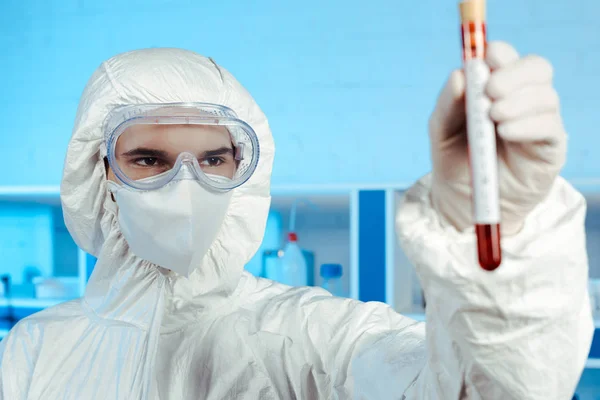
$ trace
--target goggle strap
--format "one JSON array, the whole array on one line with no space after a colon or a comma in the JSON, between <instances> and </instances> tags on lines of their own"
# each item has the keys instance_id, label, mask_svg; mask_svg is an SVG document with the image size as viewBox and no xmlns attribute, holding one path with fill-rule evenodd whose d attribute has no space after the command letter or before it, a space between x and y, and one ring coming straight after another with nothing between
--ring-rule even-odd
<instances>
[{"instance_id":1,"label":"goggle strap","mask_svg":"<svg viewBox=\"0 0 600 400\"><path fill-rule=\"evenodd\" d=\"M239 161L243 160L244 149L245 144L243 143L241 143L234 147L235 149L235 160Z\"/></svg>"}]
</instances>

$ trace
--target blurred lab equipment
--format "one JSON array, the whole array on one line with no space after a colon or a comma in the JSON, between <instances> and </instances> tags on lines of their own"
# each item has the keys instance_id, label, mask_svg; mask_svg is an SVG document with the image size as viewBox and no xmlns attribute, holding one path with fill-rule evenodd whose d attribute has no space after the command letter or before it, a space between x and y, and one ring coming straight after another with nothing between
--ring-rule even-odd
<instances>
[{"instance_id":1,"label":"blurred lab equipment","mask_svg":"<svg viewBox=\"0 0 600 400\"><path fill-rule=\"evenodd\" d=\"M3 300L2 307L0 307L0 317L1 321L0 324L3 328L10 329L17 320L14 313L12 305L10 300L11 296L11 279L10 275L7 274L0 276L0 280L2 283L1 287Z\"/></svg>"},{"instance_id":2,"label":"blurred lab equipment","mask_svg":"<svg viewBox=\"0 0 600 400\"><path fill-rule=\"evenodd\" d=\"M280 282L287 285L294 286L308 286L308 266L300 248L297 242L297 233L291 232L288 235L288 240L283 250L283 253L281 259L281 265Z\"/></svg>"},{"instance_id":3,"label":"blurred lab equipment","mask_svg":"<svg viewBox=\"0 0 600 400\"><path fill-rule=\"evenodd\" d=\"M341 278L343 273L343 269L342 265L338 264L322 264L320 268L320 274L322 278L322 282L321 287L328 291L333 295L337 297L345 297L346 295L342 283Z\"/></svg>"},{"instance_id":4,"label":"blurred lab equipment","mask_svg":"<svg viewBox=\"0 0 600 400\"><path fill-rule=\"evenodd\" d=\"M290 286L310 286L314 285L314 256L311 252L301 249L298 243L298 235L296 231L297 208L300 203L305 204L313 208L317 208L312 202L306 199L296 199L291 206L289 224L289 232L287 236L287 241L283 248L274 252L270 251L263 253L264 274L268 278ZM271 264L267 261L271 259Z\"/></svg>"},{"instance_id":5,"label":"blurred lab equipment","mask_svg":"<svg viewBox=\"0 0 600 400\"><path fill-rule=\"evenodd\" d=\"M23 283L33 283L33 279L42 275L41 271L37 268L32 266L28 266L24 268L23 273Z\"/></svg>"},{"instance_id":6,"label":"blurred lab equipment","mask_svg":"<svg viewBox=\"0 0 600 400\"><path fill-rule=\"evenodd\" d=\"M35 286L33 282L36 277L42 276L42 272L36 267L32 266L28 266L23 269L22 276L22 284L11 284L11 298L35 298Z\"/></svg>"},{"instance_id":7,"label":"blurred lab equipment","mask_svg":"<svg viewBox=\"0 0 600 400\"><path fill-rule=\"evenodd\" d=\"M78 293L78 286L79 282L77 277L43 277L39 276L34 278L33 281L35 289L35 297L39 299L69 299L77 297Z\"/></svg>"},{"instance_id":8,"label":"blurred lab equipment","mask_svg":"<svg viewBox=\"0 0 600 400\"><path fill-rule=\"evenodd\" d=\"M268 258L276 254L278 250L273 251L272 249L277 249L281 247L281 240L283 236L283 221L281 213L277 211L271 210L268 217L264 236L261 244L256 254L245 266L245 270L258 277L268 277L266 271L265 255L266 253Z\"/></svg>"},{"instance_id":9,"label":"blurred lab equipment","mask_svg":"<svg viewBox=\"0 0 600 400\"><path fill-rule=\"evenodd\" d=\"M281 268L280 263L280 259L283 254L283 250L278 249L276 250L264 250L262 254L262 271L261 276L271 280L279 282L281 278L280 277L280 272Z\"/></svg>"},{"instance_id":10,"label":"blurred lab equipment","mask_svg":"<svg viewBox=\"0 0 600 400\"><path fill-rule=\"evenodd\" d=\"M282 260L284 253L284 249L277 249L273 250L265 250L262 254L262 272L261 276L274 281L282 282ZM312 251L301 249L304 258L307 266L307 286L314 286L315 282L314 277L315 259L315 255Z\"/></svg>"},{"instance_id":11,"label":"blurred lab equipment","mask_svg":"<svg viewBox=\"0 0 600 400\"><path fill-rule=\"evenodd\" d=\"M0 286L0 296L5 297L9 297L10 291L10 275L6 274L0 277L0 279L2 283Z\"/></svg>"},{"instance_id":12,"label":"blurred lab equipment","mask_svg":"<svg viewBox=\"0 0 600 400\"><path fill-rule=\"evenodd\" d=\"M588 288L591 308L594 318L600 318L600 279L592 279L590 278L588 282Z\"/></svg>"}]
</instances>

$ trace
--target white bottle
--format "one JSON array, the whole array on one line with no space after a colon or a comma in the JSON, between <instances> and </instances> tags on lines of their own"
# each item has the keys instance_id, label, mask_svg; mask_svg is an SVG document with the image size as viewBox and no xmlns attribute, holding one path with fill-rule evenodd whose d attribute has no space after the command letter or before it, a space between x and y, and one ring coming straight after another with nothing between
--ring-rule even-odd
<instances>
[{"instance_id":1,"label":"white bottle","mask_svg":"<svg viewBox=\"0 0 600 400\"><path fill-rule=\"evenodd\" d=\"M342 273L342 266L338 264L323 264L320 268L320 274L322 278L322 282L321 287L330 292L333 296L340 297L344 297L345 295L342 285L341 279Z\"/></svg>"},{"instance_id":2,"label":"white bottle","mask_svg":"<svg viewBox=\"0 0 600 400\"><path fill-rule=\"evenodd\" d=\"M296 233L292 232L288 234L288 241L283 250L283 255L280 260L281 264L280 282L290 286L307 286L308 275L307 264L304 256L300 248L297 243L297 237Z\"/></svg>"}]
</instances>

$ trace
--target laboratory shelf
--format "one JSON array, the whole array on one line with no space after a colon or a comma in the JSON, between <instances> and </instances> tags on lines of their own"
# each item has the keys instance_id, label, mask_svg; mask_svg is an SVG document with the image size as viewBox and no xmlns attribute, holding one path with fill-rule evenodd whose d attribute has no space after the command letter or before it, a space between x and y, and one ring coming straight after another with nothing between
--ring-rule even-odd
<instances>
[{"instance_id":1,"label":"laboratory shelf","mask_svg":"<svg viewBox=\"0 0 600 400\"><path fill-rule=\"evenodd\" d=\"M26 308L37 309L42 309L54 306L63 302L72 300L72 298L50 298L46 299L30 298L14 298L10 299L4 298L0 298L0 307Z\"/></svg>"},{"instance_id":2,"label":"laboratory shelf","mask_svg":"<svg viewBox=\"0 0 600 400\"><path fill-rule=\"evenodd\" d=\"M53 205L60 205L60 186L0 186L0 201L4 202L27 203L35 203Z\"/></svg>"},{"instance_id":3,"label":"laboratory shelf","mask_svg":"<svg viewBox=\"0 0 600 400\"><path fill-rule=\"evenodd\" d=\"M420 322L425 322L425 314L423 313L400 313L404 316Z\"/></svg>"},{"instance_id":4,"label":"laboratory shelf","mask_svg":"<svg viewBox=\"0 0 600 400\"><path fill-rule=\"evenodd\" d=\"M395 232L394 215L405 191L413 182L372 184L359 182L338 184L297 184L285 185L275 184L271 186L271 210L279 213L277 238L288 232L291 209L298 199L306 200L317 207L302 205L297 210L298 220L297 227L301 247L314 255L314 278L318 279L318 267L323 263L341 263L344 269L343 282L349 297L366 301L384 301L402 314L418 321L424 321L421 291L414 268L398 244ZM23 239L13 240L12 247L21 253L11 264L11 268L19 268L23 265L33 265L40 268L43 276L79 276L79 289L77 295L82 295L95 260L76 246L64 225L60 205L60 185L43 186L0 186L0 206L6 205L7 215L14 209L32 209L31 214L47 212L44 219L52 231L42 237L22 234ZM596 244L600 238L600 179L570 179L570 183L585 195L588 205L588 215L597 216L586 221L591 276L600 276L600 249ZM15 299L9 302L0 298L0 308L12 307L24 312L46 308L70 299ZM22 221L12 222L19 232L38 233L39 221L31 216L24 225ZM38 247L23 250L22 244L34 243L44 243L54 257L29 257ZM600 330L600 320L595 320L595 326ZM275 247L264 247L269 251Z\"/></svg>"},{"instance_id":5,"label":"laboratory shelf","mask_svg":"<svg viewBox=\"0 0 600 400\"><path fill-rule=\"evenodd\" d=\"M410 184L404 183L368 184L355 183L353 184L325 184L271 185L271 195L274 197L292 195L298 196L313 195L340 194L347 194L357 190L404 190L410 186ZM60 201L60 186L48 185L46 186L0 186L0 201L11 201L38 202L45 203L50 199L52 204L58 204Z\"/></svg>"},{"instance_id":6,"label":"laboratory shelf","mask_svg":"<svg viewBox=\"0 0 600 400\"><path fill-rule=\"evenodd\" d=\"M356 182L358 183L326 184L273 184L271 187L271 192L273 196L289 194L317 194L348 193L354 190L405 190L411 186L412 182L383 183L379 184ZM60 185L18 186L4 186L0 185L0 201L16 198L24 198L33 200L51 197L59 198L60 194ZM600 193L600 178L596 179L570 179L569 182L578 190L587 194L596 194Z\"/></svg>"},{"instance_id":7,"label":"laboratory shelf","mask_svg":"<svg viewBox=\"0 0 600 400\"><path fill-rule=\"evenodd\" d=\"M74 300L71 298L47 298L42 299L34 298L0 298L0 340L6 336L12 326L20 320L45 309L67 301Z\"/></svg>"},{"instance_id":8,"label":"laboratory shelf","mask_svg":"<svg viewBox=\"0 0 600 400\"><path fill-rule=\"evenodd\" d=\"M596 358L589 358L586 362L585 368L590 369L600 369L600 359Z\"/></svg>"}]
</instances>

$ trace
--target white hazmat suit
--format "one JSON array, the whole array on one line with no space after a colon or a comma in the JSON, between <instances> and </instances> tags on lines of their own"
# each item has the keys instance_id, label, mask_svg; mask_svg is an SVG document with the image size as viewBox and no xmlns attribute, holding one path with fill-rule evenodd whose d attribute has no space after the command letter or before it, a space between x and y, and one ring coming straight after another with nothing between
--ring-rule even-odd
<instances>
[{"instance_id":1,"label":"white hazmat suit","mask_svg":"<svg viewBox=\"0 0 600 400\"><path fill-rule=\"evenodd\" d=\"M491 275L477 266L473 232L459 232L443 223L429 201L430 177L423 178L407 193L396 217L401 245L417 268L427 296L427 326L400 315L386 305L333 297L319 288L292 288L250 275L243 269L262 241L270 202L270 176L275 148L267 120L250 95L226 70L196 53L174 49L152 49L121 54L101 64L83 93L66 159L61 195L67 226L79 246L99 259L82 298L55 306L20 321L1 343L0 398L4 400L195 399L570 399L586 360L592 329L587 292L587 266L584 229L585 204L581 195L559 178L546 198L530 213L521 232L503 241L503 266ZM227 105L254 128L261 144L261 158L252 179L234 190L221 229L205 257L188 279L148 263L131 252L119 229L118 209L108 193L102 148L102 120L116 106L125 104L199 102Z\"/></svg>"}]
</instances>

